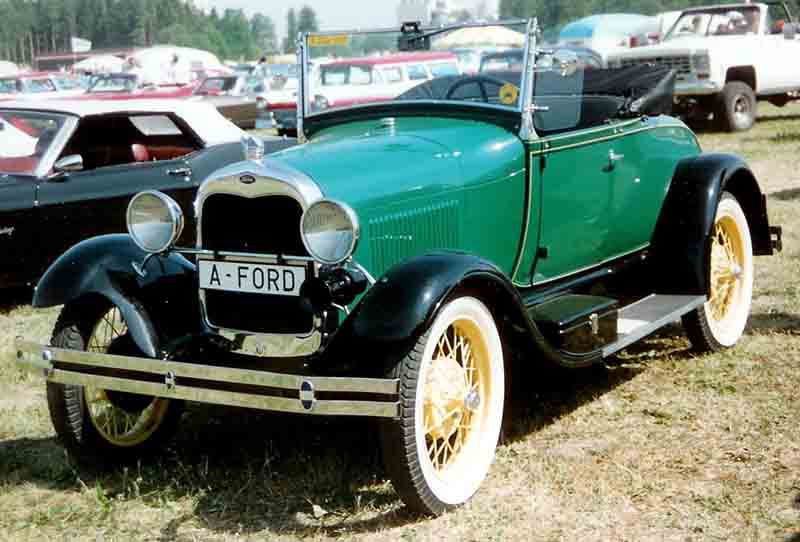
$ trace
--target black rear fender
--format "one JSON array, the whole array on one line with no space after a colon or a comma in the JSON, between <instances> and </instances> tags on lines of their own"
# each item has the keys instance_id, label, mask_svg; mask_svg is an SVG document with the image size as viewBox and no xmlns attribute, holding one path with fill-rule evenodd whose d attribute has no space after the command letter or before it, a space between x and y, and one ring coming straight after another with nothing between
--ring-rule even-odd
<instances>
[{"instance_id":1,"label":"black rear fender","mask_svg":"<svg viewBox=\"0 0 800 542\"><path fill-rule=\"evenodd\" d=\"M39 308L76 303L82 300L102 296L120 309L133 339L147 357L159 357L163 340L202 330L195 266L181 255L173 253L165 256L156 256L149 259L142 276L134 270L133 263L142 264L147 254L136 245L128 235L105 235L86 240L74 246L55 261L45 273L36 287L32 306Z\"/></svg>"},{"instance_id":2,"label":"black rear fender","mask_svg":"<svg viewBox=\"0 0 800 542\"><path fill-rule=\"evenodd\" d=\"M736 197L748 220L755 255L771 255L773 250L765 198L752 172L744 161L736 156L724 154L702 154L679 162L663 205L651 243L654 285L658 293L689 294L705 295L709 293L710 235L714 222L717 206L723 192L727 191Z\"/></svg>"}]
</instances>

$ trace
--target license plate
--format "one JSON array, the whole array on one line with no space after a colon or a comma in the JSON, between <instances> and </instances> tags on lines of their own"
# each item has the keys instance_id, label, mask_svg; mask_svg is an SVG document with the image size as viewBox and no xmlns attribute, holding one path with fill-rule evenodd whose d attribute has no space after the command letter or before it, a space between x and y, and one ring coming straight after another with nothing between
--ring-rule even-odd
<instances>
[{"instance_id":1,"label":"license plate","mask_svg":"<svg viewBox=\"0 0 800 542\"><path fill-rule=\"evenodd\" d=\"M203 261L202 259L199 263L199 272L200 288L238 292L291 296L299 296L300 288L306 278L306 267L257 264L231 262Z\"/></svg>"}]
</instances>

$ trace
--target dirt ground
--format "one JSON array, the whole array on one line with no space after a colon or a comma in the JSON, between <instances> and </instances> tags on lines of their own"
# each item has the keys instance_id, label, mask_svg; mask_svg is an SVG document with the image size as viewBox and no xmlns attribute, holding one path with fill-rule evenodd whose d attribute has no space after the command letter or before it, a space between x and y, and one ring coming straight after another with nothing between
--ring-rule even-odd
<instances>
[{"instance_id":1,"label":"dirt ground","mask_svg":"<svg viewBox=\"0 0 800 542\"><path fill-rule=\"evenodd\" d=\"M695 358L679 326L671 326L599 367L571 373L536 371L528 384L529 394L515 404L518 411L513 432L500 448L489 478L470 504L434 520L409 516L385 479L371 421L313 420L204 406L192 406L184 418L176 442L156 461L102 473L74 467L55 440L39 379L22 373L13 365L13 337L47 341L57 312L20 307L0 315L0 540L104 541L343 540L553 541L558 540L635 541L775 540L800 542L800 302L798 298L800 210L800 106L781 108L764 107L758 125L746 134L699 133L705 151L737 152L748 159L769 196L771 222L784 225L784 253L757 260L754 306L746 336L734 350Z\"/></svg>"}]
</instances>

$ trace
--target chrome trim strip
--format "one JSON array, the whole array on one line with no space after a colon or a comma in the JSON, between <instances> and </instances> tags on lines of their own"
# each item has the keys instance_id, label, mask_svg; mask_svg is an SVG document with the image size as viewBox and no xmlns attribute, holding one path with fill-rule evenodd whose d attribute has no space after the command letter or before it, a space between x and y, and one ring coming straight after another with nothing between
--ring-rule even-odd
<instances>
[{"instance_id":1,"label":"chrome trim strip","mask_svg":"<svg viewBox=\"0 0 800 542\"><path fill-rule=\"evenodd\" d=\"M338 377L320 377L285 374L184 363L53 348L26 341L17 341L15 345L19 365L42 369L48 381L64 384L96 386L105 389L170 398L283 412L382 417L398 417L400 403L396 400L400 380ZM210 383L229 383L296 391L308 382L316 392L365 393L393 396L386 401L334 400L315 400L313 410L309 411L298 398L291 398L215 390L194 385L188 386L175 381L175 377L206 380ZM111 369L131 370L164 377L164 383L81 373L80 369L68 370L53 367L53 362ZM30 362L25 356L34 356Z\"/></svg>"},{"instance_id":2,"label":"chrome trim strip","mask_svg":"<svg viewBox=\"0 0 800 542\"><path fill-rule=\"evenodd\" d=\"M58 116L64 116L65 120L64 124L56 135L48 149L40 161L38 166L34 173L37 178L44 178L52 171L56 161L66 146L69 140L77 129L79 122L78 117L67 114L61 114Z\"/></svg>"},{"instance_id":3,"label":"chrome trim strip","mask_svg":"<svg viewBox=\"0 0 800 542\"><path fill-rule=\"evenodd\" d=\"M536 62L537 38L536 33L539 29L537 18L528 21L527 32L524 54L526 61L524 64L525 68L522 73L522 79L521 83L522 87L520 95L520 108L522 116L520 127L519 137L524 141L529 141L537 138L531 106L533 98L534 86L533 68Z\"/></svg>"},{"instance_id":4,"label":"chrome trim strip","mask_svg":"<svg viewBox=\"0 0 800 542\"><path fill-rule=\"evenodd\" d=\"M175 248L172 251L186 255L193 255L204 260L241 261L244 263L262 263L269 264L282 262L304 264L313 263L317 261L310 257L276 254L245 253L226 251L217 251L201 249Z\"/></svg>"},{"instance_id":5,"label":"chrome trim strip","mask_svg":"<svg viewBox=\"0 0 800 542\"><path fill-rule=\"evenodd\" d=\"M689 130L685 125L677 124L666 124L662 125L648 126L632 130L622 131L606 136L556 147L550 147L535 151L531 151L531 156L535 156L552 153L606 141L623 137L647 131L668 128L679 128ZM545 145L549 144L549 140L542 140ZM605 130L611 129L608 126ZM582 132L575 132L576 135Z\"/></svg>"}]
</instances>

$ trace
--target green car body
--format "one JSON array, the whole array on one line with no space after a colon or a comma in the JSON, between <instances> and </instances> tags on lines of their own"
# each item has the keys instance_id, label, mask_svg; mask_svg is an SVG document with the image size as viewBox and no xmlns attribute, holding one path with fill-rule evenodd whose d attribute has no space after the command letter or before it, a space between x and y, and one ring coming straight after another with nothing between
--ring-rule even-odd
<instances>
[{"instance_id":1,"label":"green car body","mask_svg":"<svg viewBox=\"0 0 800 542\"><path fill-rule=\"evenodd\" d=\"M680 318L695 350L713 351L734 346L745 330L752 297L755 255L769 255L781 248L781 230L768 224L766 201L749 166L736 156L703 153L689 127L663 112L671 107L675 73L668 69L640 66L592 74L584 90L573 58L535 50L536 25L529 23L522 72L446 75L409 88L427 99L397 99L310 114L309 83L301 86L298 145L265 156L257 139L243 140L244 160L214 172L201 185L194 203L197 246L175 247L184 223L179 205L160 192L147 191L134 197L127 212L129 235L99 236L75 245L52 265L36 288L35 307L64 305L51 345L17 343L20 362L45 372L51 416L57 433L74 454L137 455L166 438L184 400L310 415L378 417L384 463L395 489L412 511L435 515L469 500L487 475L499 437L508 391L529 388L510 384L549 363L573 369L599 362ZM414 52L446 28L425 33L414 24L403 26L398 43ZM345 46L348 35L307 36L299 55L307 61L305 47ZM106 421L116 411L123 411L124 433ZM455 101L453 94L474 84L481 91ZM345 65L372 66L376 57L350 59ZM432 56L397 55L405 63Z\"/></svg>"}]
</instances>

